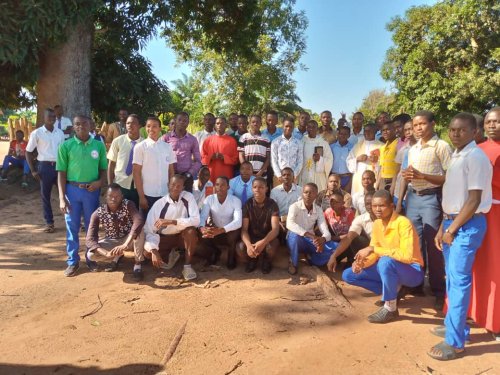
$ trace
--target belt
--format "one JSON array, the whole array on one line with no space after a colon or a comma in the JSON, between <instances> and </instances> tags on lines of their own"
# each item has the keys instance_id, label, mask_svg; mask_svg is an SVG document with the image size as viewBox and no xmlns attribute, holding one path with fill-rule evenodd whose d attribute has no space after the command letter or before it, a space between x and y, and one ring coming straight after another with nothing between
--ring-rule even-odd
<instances>
[{"instance_id":1,"label":"belt","mask_svg":"<svg viewBox=\"0 0 500 375\"><path fill-rule=\"evenodd\" d=\"M412 188L412 192L417 195L420 196L431 195L443 192L441 187L435 187L437 188L433 188L423 189L418 191Z\"/></svg>"},{"instance_id":2,"label":"belt","mask_svg":"<svg viewBox=\"0 0 500 375\"><path fill-rule=\"evenodd\" d=\"M81 189L87 189L89 185L89 183L78 182L68 181L67 182L67 183L73 186L75 186Z\"/></svg>"},{"instance_id":3,"label":"belt","mask_svg":"<svg viewBox=\"0 0 500 375\"><path fill-rule=\"evenodd\" d=\"M341 177L345 177L349 176L349 177L353 174L349 173L345 173L343 174L339 174L337 175Z\"/></svg>"},{"instance_id":4,"label":"belt","mask_svg":"<svg viewBox=\"0 0 500 375\"><path fill-rule=\"evenodd\" d=\"M453 220L459 215L457 214L449 214L443 213L443 218L446 220ZM475 213L470 219L480 217L484 215L483 213Z\"/></svg>"},{"instance_id":5,"label":"belt","mask_svg":"<svg viewBox=\"0 0 500 375\"><path fill-rule=\"evenodd\" d=\"M44 164L46 164L54 166L56 165L56 162L54 161L39 161L39 163Z\"/></svg>"}]
</instances>

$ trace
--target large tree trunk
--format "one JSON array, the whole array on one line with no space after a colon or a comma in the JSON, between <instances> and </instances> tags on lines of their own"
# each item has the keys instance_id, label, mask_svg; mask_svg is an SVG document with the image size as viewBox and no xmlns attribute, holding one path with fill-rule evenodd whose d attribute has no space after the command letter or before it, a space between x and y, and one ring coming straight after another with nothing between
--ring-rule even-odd
<instances>
[{"instance_id":1,"label":"large tree trunk","mask_svg":"<svg viewBox=\"0 0 500 375\"><path fill-rule=\"evenodd\" d=\"M93 27L91 22L83 22L68 30L68 39L56 48L42 51L39 58L39 78L37 84L37 126L43 124L43 113L45 108L52 108L58 104L63 106L65 116L71 119L78 114L90 115L91 109L90 84L91 76L91 52L93 36Z\"/></svg>"}]
</instances>

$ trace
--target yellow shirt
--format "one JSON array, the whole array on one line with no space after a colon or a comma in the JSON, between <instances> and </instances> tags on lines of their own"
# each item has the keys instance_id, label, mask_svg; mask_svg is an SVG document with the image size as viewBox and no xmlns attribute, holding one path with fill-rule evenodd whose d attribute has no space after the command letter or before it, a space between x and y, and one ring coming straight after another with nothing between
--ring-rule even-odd
<instances>
[{"instance_id":1,"label":"yellow shirt","mask_svg":"<svg viewBox=\"0 0 500 375\"><path fill-rule=\"evenodd\" d=\"M381 219L374 220L370 246L374 248L374 252L367 258L363 267L366 268L372 265L377 261L379 257L388 256L402 263L409 264L418 263L422 268L424 264L420 250L419 239L415 229L409 219L394 212L386 228Z\"/></svg>"},{"instance_id":2,"label":"yellow shirt","mask_svg":"<svg viewBox=\"0 0 500 375\"><path fill-rule=\"evenodd\" d=\"M390 145L388 141L380 148L380 160L381 174L381 178L392 178L396 175L398 170L399 164L395 162L397 151L398 137L390 143Z\"/></svg>"}]
</instances>

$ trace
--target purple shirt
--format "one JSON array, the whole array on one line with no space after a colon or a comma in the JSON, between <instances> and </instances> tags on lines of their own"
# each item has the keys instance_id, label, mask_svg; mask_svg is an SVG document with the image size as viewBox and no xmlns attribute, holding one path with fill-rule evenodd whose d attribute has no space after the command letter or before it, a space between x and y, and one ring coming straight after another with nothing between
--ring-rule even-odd
<instances>
[{"instance_id":1,"label":"purple shirt","mask_svg":"<svg viewBox=\"0 0 500 375\"><path fill-rule=\"evenodd\" d=\"M164 135L163 140L171 145L177 158L177 162L174 166L175 173L190 173L195 179L201 166L201 157L197 139L192 135L187 132L183 138L179 138L176 133L173 131Z\"/></svg>"}]
</instances>

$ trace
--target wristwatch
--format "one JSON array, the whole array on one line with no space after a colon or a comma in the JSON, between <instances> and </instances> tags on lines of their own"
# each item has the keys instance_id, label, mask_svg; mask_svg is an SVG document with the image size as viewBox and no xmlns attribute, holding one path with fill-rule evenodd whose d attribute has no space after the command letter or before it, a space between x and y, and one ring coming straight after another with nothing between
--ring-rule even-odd
<instances>
[{"instance_id":1,"label":"wristwatch","mask_svg":"<svg viewBox=\"0 0 500 375\"><path fill-rule=\"evenodd\" d=\"M446 228L445 233L449 233L450 235L455 236L455 234L448 229L447 230Z\"/></svg>"}]
</instances>

